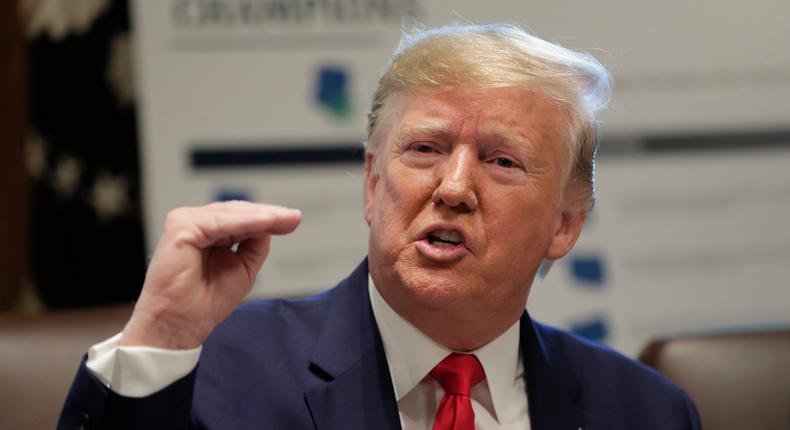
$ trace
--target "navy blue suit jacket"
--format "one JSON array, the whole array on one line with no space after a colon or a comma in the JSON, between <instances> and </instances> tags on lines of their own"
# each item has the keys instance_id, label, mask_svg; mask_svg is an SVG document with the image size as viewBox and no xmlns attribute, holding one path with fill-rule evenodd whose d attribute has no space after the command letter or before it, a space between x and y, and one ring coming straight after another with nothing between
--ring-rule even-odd
<instances>
[{"instance_id":1,"label":"navy blue suit jacket","mask_svg":"<svg viewBox=\"0 0 790 430\"><path fill-rule=\"evenodd\" d=\"M294 300L271 300L243 305L216 329L204 345L198 366L192 373L151 396L136 399L115 395L96 380L82 364L64 406L58 428L173 429L400 429L398 410L383 347L370 306L366 260L349 277L333 289L313 297ZM521 320L521 339L531 423L533 430L700 429L694 405L684 393L655 372L611 350L533 321L525 312Z\"/></svg>"}]
</instances>

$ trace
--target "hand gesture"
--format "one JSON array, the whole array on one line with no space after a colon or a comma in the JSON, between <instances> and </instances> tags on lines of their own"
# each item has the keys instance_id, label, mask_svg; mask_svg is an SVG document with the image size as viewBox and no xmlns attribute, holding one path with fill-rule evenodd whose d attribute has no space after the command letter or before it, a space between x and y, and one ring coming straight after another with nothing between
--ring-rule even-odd
<instances>
[{"instance_id":1,"label":"hand gesture","mask_svg":"<svg viewBox=\"0 0 790 430\"><path fill-rule=\"evenodd\" d=\"M149 266L144 285L132 315L124 330L119 344L157 347L171 349L189 349L199 346L219 323L225 319L242 301L252 287L256 275L268 255L271 235L291 233L301 221L300 211L277 206L235 201L210 204L206 206L175 209L168 214L164 230ZM231 247L237 244L235 252Z\"/></svg>"}]
</instances>

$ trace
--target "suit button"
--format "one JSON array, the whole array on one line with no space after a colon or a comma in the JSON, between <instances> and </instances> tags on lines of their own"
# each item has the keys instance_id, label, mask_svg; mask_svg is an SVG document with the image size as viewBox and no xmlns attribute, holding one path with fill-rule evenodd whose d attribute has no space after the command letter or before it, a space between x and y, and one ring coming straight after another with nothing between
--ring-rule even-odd
<instances>
[{"instance_id":1,"label":"suit button","mask_svg":"<svg viewBox=\"0 0 790 430\"><path fill-rule=\"evenodd\" d=\"M74 430L87 430L89 425L90 419L90 415L86 412L81 412L79 415L79 421L75 427L74 426Z\"/></svg>"}]
</instances>

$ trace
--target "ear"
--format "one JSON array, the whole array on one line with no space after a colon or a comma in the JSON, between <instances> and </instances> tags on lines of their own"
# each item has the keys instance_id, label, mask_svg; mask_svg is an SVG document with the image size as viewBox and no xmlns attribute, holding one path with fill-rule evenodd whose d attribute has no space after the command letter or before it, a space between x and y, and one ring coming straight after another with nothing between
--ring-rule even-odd
<instances>
[{"instance_id":1,"label":"ear","mask_svg":"<svg viewBox=\"0 0 790 430\"><path fill-rule=\"evenodd\" d=\"M545 257L552 260L558 259L566 255L573 247L581 233L588 213L587 209L581 210L577 208L564 208L558 215L558 221L555 230L553 239Z\"/></svg>"},{"instance_id":2,"label":"ear","mask_svg":"<svg viewBox=\"0 0 790 430\"><path fill-rule=\"evenodd\" d=\"M378 172L374 165L375 159L372 153L366 151L365 156L364 179L365 184L364 201L364 214L366 222L370 225L374 209L375 193L379 177Z\"/></svg>"}]
</instances>

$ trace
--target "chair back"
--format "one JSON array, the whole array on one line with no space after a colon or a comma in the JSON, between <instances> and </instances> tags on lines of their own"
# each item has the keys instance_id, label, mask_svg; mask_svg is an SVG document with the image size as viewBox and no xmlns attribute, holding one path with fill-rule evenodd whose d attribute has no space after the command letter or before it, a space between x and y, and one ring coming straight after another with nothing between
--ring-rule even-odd
<instances>
[{"instance_id":1,"label":"chair back","mask_svg":"<svg viewBox=\"0 0 790 430\"><path fill-rule=\"evenodd\" d=\"M686 391L694 401L699 411L703 428L707 430L734 430L739 429L790 430L790 331L781 331L706 336L659 340L650 343L639 356L640 360L656 369Z\"/></svg>"},{"instance_id":2,"label":"chair back","mask_svg":"<svg viewBox=\"0 0 790 430\"><path fill-rule=\"evenodd\" d=\"M0 314L0 425L3 429L32 430L55 428L56 424L67 393L82 358L90 346L111 336L120 331L131 314L132 306L126 305L82 310L57 311L31 315Z\"/></svg>"}]
</instances>

